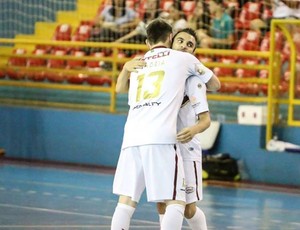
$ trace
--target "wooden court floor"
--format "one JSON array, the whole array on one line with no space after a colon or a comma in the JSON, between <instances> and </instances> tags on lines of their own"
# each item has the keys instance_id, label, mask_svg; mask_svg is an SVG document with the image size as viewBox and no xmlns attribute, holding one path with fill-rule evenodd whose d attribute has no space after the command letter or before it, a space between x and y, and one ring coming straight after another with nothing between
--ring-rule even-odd
<instances>
[{"instance_id":1,"label":"wooden court floor","mask_svg":"<svg viewBox=\"0 0 300 230\"><path fill-rule=\"evenodd\" d=\"M112 215L118 198L112 194L113 169L90 169L79 167L19 162L0 159L0 230L5 229L10 230L27 229L34 230L55 229L59 230L68 229L94 229L109 230ZM300 230L300 193L299 188L287 188L275 186L252 185L244 183L211 182L205 182L204 193L204 200L198 203L207 216L208 229L221 230ZM131 229L152 230L159 230L158 218L154 204L147 202L144 194L131 222ZM189 229L185 221L183 229Z\"/></svg>"}]
</instances>

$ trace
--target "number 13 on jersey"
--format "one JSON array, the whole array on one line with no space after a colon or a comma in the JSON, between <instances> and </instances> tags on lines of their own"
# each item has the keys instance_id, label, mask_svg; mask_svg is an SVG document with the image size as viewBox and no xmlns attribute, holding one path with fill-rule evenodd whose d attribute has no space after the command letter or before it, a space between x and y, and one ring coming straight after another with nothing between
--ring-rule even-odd
<instances>
[{"instance_id":1,"label":"number 13 on jersey","mask_svg":"<svg viewBox=\"0 0 300 230\"><path fill-rule=\"evenodd\" d=\"M158 71L156 71L145 74L140 75L137 77L138 85L136 98L136 102L142 101L142 100L155 98L159 96L163 79L164 79L165 72L162 70Z\"/></svg>"}]
</instances>

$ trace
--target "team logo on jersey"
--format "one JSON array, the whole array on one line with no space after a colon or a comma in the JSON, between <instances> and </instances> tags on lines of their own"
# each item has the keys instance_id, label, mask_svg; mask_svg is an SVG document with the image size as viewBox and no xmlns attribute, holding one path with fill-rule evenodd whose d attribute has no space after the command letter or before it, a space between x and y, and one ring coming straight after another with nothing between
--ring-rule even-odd
<instances>
[{"instance_id":1,"label":"team logo on jersey","mask_svg":"<svg viewBox=\"0 0 300 230\"><path fill-rule=\"evenodd\" d=\"M200 89L202 88L202 84L200 83L196 86Z\"/></svg>"},{"instance_id":2,"label":"team logo on jersey","mask_svg":"<svg viewBox=\"0 0 300 230\"><path fill-rule=\"evenodd\" d=\"M198 73L201 75L205 74L205 70L200 68L198 68Z\"/></svg>"},{"instance_id":3,"label":"team logo on jersey","mask_svg":"<svg viewBox=\"0 0 300 230\"><path fill-rule=\"evenodd\" d=\"M193 151L195 149L193 147L189 147L188 149L189 151Z\"/></svg>"},{"instance_id":4,"label":"team logo on jersey","mask_svg":"<svg viewBox=\"0 0 300 230\"><path fill-rule=\"evenodd\" d=\"M194 187L186 187L186 194L190 194L194 192Z\"/></svg>"}]
</instances>

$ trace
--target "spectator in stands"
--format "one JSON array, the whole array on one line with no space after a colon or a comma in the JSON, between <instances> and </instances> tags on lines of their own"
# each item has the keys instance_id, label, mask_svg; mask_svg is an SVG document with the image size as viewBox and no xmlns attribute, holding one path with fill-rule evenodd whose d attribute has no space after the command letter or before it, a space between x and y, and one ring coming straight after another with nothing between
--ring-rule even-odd
<instances>
[{"instance_id":1,"label":"spectator in stands","mask_svg":"<svg viewBox=\"0 0 300 230\"><path fill-rule=\"evenodd\" d=\"M273 18L296 18L300 19L300 1L290 0L274 0L273 11Z\"/></svg>"},{"instance_id":2,"label":"spectator in stands","mask_svg":"<svg viewBox=\"0 0 300 230\"><path fill-rule=\"evenodd\" d=\"M147 0L140 4L139 9L139 13L140 21L135 29L136 30L131 31L123 36L116 40L116 42L139 43L145 44L146 34L146 24L147 24L154 19L159 17L162 11L160 7L160 1L158 0Z\"/></svg>"},{"instance_id":3,"label":"spectator in stands","mask_svg":"<svg viewBox=\"0 0 300 230\"><path fill-rule=\"evenodd\" d=\"M208 4L204 1L197 1L194 9L192 14L187 18L187 27L191 28L196 31L198 39L203 41L200 43L200 47L207 47L208 45L202 43L206 40L201 40L206 37L207 39L210 28L210 16Z\"/></svg>"},{"instance_id":4,"label":"spectator in stands","mask_svg":"<svg viewBox=\"0 0 300 230\"><path fill-rule=\"evenodd\" d=\"M183 11L181 7L181 1L175 0L167 9L166 11L162 12L161 17L169 22L169 24L171 24L173 29L173 33L177 33L176 32L185 28L187 28L188 25L186 16Z\"/></svg>"},{"instance_id":5,"label":"spectator in stands","mask_svg":"<svg viewBox=\"0 0 300 230\"><path fill-rule=\"evenodd\" d=\"M93 41L108 42L112 42L119 38L123 36L136 27L139 21L138 13L132 9L126 6L126 0L112 0L112 4L106 5L97 18L96 17L95 24L96 24L95 29L98 29L99 33L93 33L93 36L89 40Z\"/></svg>"},{"instance_id":6,"label":"spectator in stands","mask_svg":"<svg viewBox=\"0 0 300 230\"><path fill-rule=\"evenodd\" d=\"M233 47L234 41L234 21L230 15L226 12L226 8L223 5L223 1L221 0L210 0L209 3L209 8L212 19L211 24L211 28L209 32L209 36L207 36L201 39L201 43L203 44L207 44L208 48L230 49Z\"/></svg>"}]
</instances>

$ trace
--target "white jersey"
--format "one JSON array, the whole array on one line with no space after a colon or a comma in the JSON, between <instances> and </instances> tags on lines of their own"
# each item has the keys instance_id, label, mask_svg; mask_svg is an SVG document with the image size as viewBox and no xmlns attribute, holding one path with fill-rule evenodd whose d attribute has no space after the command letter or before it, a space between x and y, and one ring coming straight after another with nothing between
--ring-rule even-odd
<instances>
[{"instance_id":1,"label":"white jersey","mask_svg":"<svg viewBox=\"0 0 300 230\"><path fill-rule=\"evenodd\" d=\"M195 77L189 77L186 82L186 96L185 96L180 110L178 115L177 126L178 131L186 127L193 126L197 121L197 115L204 112L209 111L206 94L206 86L199 78ZM183 159L184 160L201 161L202 153L201 144L200 146L200 141L196 135L190 142L184 144L178 143L178 146ZM212 73L209 71L205 72L211 77Z\"/></svg>"},{"instance_id":2,"label":"white jersey","mask_svg":"<svg viewBox=\"0 0 300 230\"><path fill-rule=\"evenodd\" d=\"M176 130L177 117L183 98L186 79L190 76L197 75L197 65L201 65L200 61L191 54L166 48L156 48L147 52L143 58L146 62L148 66L135 73L131 73L130 77L129 92L129 104L130 108L125 126L122 148L152 144L176 144Z\"/></svg>"}]
</instances>

